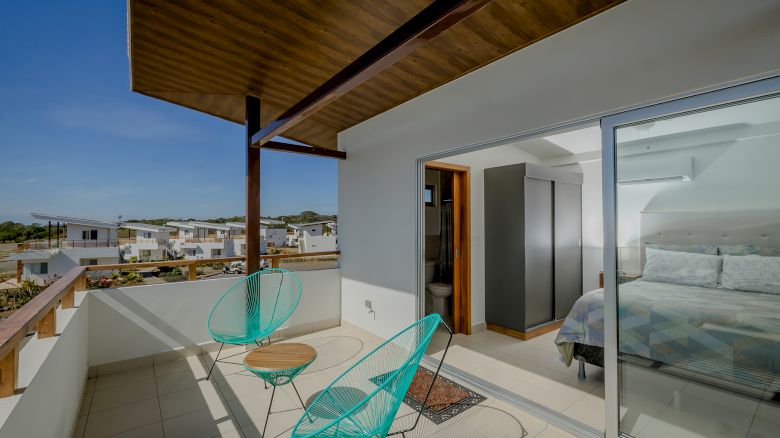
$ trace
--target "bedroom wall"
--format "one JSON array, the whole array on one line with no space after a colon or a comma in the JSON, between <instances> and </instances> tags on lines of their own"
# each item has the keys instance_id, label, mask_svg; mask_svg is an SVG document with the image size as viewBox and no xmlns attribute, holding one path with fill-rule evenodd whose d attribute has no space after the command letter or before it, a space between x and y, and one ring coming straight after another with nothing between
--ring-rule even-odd
<instances>
[{"instance_id":1,"label":"bedroom wall","mask_svg":"<svg viewBox=\"0 0 780 438\"><path fill-rule=\"evenodd\" d=\"M470 183L471 209L470 213L471 225L471 310L472 326L478 329L484 326L485 320L485 257L484 236L485 232L484 215L484 170L493 167L527 162L540 164L539 158L512 145L506 145L470 153L462 154L437 161L468 166L470 167Z\"/></svg>"},{"instance_id":2,"label":"bedroom wall","mask_svg":"<svg viewBox=\"0 0 780 438\"><path fill-rule=\"evenodd\" d=\"M705 212L757 210L775 210L780 208L780 172L776 171L780 159L780 129L777 134L741 140L732 140L721 143L695 146L707 140L706 136L688 136L680 142L680 149L625 158L621 162L635 162L662 157L693 157L694 177L692 181L620 186L618 190L619 246L628 246L628 250L623 258L624 270L628 272L641 272L639 251L642 211L655 212ZM780 247L780 241L773 244ZM749 136L749 131L742 134Z\"/></svg>"},{"instance_id":3,"label":"bedroom wall","mask_svg":"<svg viewBox=\"0 0 780 438\"><path fill-rule=\"evenodd\" d=\"M780 57L776 56L780 40L780 4L773 0L734 2L730 0L631 0L340 133L339 148L348 152L349 159L339 162L339 210L342 281L342 318L380 335L389 336L416 319L416 158L594 115L673 97L690 91L780 70ZM368 300L373 312L365 307Z\"/></svg>"}]
</instances>

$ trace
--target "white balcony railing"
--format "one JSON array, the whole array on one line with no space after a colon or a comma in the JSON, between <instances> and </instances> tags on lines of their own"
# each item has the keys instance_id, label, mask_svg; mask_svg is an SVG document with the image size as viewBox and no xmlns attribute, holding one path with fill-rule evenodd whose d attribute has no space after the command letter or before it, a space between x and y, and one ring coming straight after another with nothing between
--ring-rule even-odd
<instances>
[{"instance_id":1,"label":"white balcony railing","mask_svg":"<svg viewBox=\"0 0 780 438\"><path fill-rule=\"evenodd\" d=\"M79 413L79 402L89 370L97 370L109 363L116 369L123 361L154 360L170 360L183 355L197 354L213 344L206 325L209 312L216 299L235 282L235 278L227 278L85 291L87 270L102 271L114 269L115 265L76 267L0 324L0 391L0 436L55 436L68 435ZM289 333L338 325L340 321L340 269L325 269L297 273L302 283L303 293L298 309L281 329ZM214 260L195 261L166 262L188 267ZM45 406L58 406L40 415ZM296 254L305 258L310 254Z\"/></svg>"}]
</instances>

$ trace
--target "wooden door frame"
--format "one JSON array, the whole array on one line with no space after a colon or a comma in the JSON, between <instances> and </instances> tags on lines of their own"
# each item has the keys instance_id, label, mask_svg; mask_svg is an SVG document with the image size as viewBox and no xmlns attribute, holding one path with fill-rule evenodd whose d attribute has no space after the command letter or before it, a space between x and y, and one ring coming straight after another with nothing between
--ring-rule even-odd
<instances>
[{"instance_id":1,"label":"wooden door frame","mask_svg":"<svg viewBox=\"0 0 780 438\"><path fill-rule=\"evenodd\" d=\"M424 163L425 169L440 170L448 171L453 173L453 286L453 333L471 334L472 327L471 322L471 275L470 206L470 167L436 161L429 161Z\"/></svg>"}]
</instances>

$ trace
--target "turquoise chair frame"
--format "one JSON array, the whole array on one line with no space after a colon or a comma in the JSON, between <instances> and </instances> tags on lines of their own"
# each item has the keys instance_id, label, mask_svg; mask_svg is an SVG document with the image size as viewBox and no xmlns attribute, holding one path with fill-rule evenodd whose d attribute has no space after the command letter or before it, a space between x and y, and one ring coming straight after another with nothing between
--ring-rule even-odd
<instances>
[{"instance_id":1,"label":"turquoise chair frame","mask_svg":"<svg viewBox=\"0 0 780 438\"><path fill-rule=\"evenodd\" d=\"M244 345L255 343L258 347L262 347L262 339L267 337L270 345L270 335L290 317L297 307L300 301L302 290L300 281L294 273L284 269L272 268L259 271L238 280L220 297L211 309L208 319L208 330L213 339L221 344L220 348L207 376L208 381L218 360L222 361L235 355L224 357L220 360L220 355L225 344Z\"/></svg>"},{"instance_id":2,"label":"turquoise chair frame","mask_svg":"<svg viewBox=\"0 0 780 438\"><path fill-rule=\"evenodd\" d=\"M354 437L366 438L387 436L406 433L416 428L447 353L452 339L452 332L438 314L431 314L409 326L383 343L361 359L336 379L318 395L295 425L291 434L291 438ZM441 323L449 333L449 340L430 386L413 425L407 429L389 433L391 426L433 335ZM360 387L372 390L363 392Z\"/></svg>"}]
</instances>

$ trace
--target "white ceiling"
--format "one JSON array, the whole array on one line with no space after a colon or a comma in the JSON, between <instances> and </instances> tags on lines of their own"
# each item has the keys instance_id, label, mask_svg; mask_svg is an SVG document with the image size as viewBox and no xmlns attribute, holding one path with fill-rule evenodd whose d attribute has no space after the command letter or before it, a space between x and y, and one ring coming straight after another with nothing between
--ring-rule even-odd
<instances>
[{"instance_id":1,"label":"white ceiling","mask_svg":"<svg viewBox=\"0 0 780 438\"><path fill-rule=\"evenodd\" d=\"M577 155L601 150L601 134L599 125L587 127L536 138L515 143L515 147L519 148L536 156L543 160L547 160L552 158L571 157Z\"/></svg>"},{"instance_id":2,"label":"white ceiling","mask_svg":"<svg viewBox=\"0 0 780 438\"><path fill-rule=\"evenodd\" d=\"M564 149L572 154L578 154L601 150L601 131L599 125L585 128L544 137L544 139Z\"/></svg>"},{"instance_id":3,"label":"white ceiling","mask_svg":"<svg viewBox=\"0 0 780 438\"><path fill-rule=\"evenodd\" d=\"M670 118L639 125L616 129L617 143L649 139L655 137L720 127L743 124L756 125L780 121L780 98L772 98L748 103Z\"/></svg>"}]
</instances>

